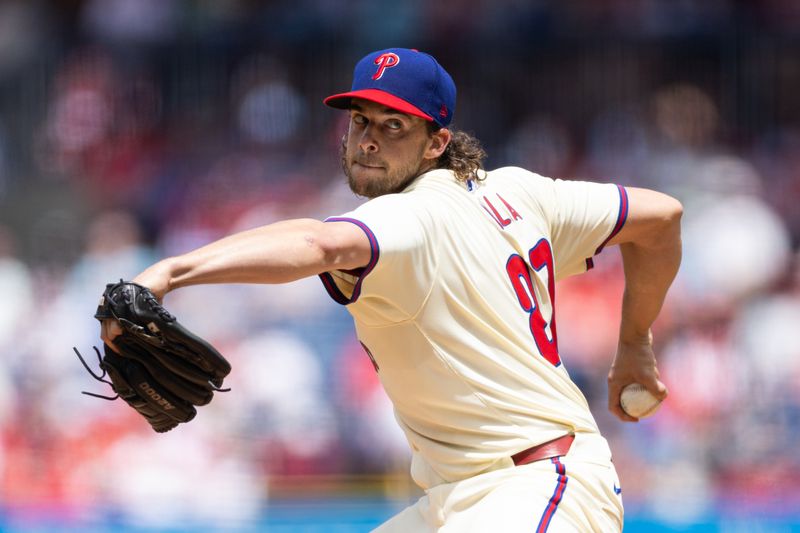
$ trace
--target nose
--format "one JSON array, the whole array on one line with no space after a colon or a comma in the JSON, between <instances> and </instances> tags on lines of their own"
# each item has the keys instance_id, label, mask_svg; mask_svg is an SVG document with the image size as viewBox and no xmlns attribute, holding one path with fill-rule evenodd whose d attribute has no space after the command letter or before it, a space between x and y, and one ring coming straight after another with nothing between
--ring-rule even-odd
<instances>
[{"instance_id":1,"label":"nose","mask_svg":"<svg viewBox=\"0 0 800 533\"><path fill-rule=\"evenodd\" d=\"M373 129L371 123L365 127L359 140L359 148L365 153L374 153L378 151L378 145L372 133Z\"/></svg>"}]
</instances>

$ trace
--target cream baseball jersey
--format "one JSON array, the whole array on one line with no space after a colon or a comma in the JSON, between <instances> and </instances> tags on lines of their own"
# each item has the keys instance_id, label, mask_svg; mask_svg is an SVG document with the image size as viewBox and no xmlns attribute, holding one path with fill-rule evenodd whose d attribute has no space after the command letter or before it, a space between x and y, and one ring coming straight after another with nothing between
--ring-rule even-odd
<instances>
[{"instance_id":1,"label":"cream baseball jersey","mask_svg":"<svg viewBox=\"0 0 800 533\"><path fill-rule=\"evenodd\" d=\"M512 454L571 432L600 434L583 394L571 380L558 352L555 281L591 268L592 257L622 228L628 211L625 189L613 184L552 180L519 168L507 167L485 173L485 180L459 183L449 170L434 170L419 177L401 193L381 196L334 220L357 224L371 240L372 256L368 266L355 272L336 271L320 275L332 298L347 306L354 319L357 335L373 362L412 450L412 476L423 488L459 480L509 464Z\"/></svg>"}]
</instances>

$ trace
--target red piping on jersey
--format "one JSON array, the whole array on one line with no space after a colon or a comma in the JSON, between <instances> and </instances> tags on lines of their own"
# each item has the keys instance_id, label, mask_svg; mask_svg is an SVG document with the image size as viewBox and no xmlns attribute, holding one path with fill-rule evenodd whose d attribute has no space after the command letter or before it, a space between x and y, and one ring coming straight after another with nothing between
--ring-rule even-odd
<instances>
[{"instance_id":1,"label":"red piping on jersey","mask_svg":"<svg viewBox=\"0 0 800 533\"><path fill-rule=\"evenodd\" d=\"M599 254L610 240L620 232L627 220L629 204L626 190L623 186L615 185L618 189L620 200L619 210L617 220L613 229L606 239L604 240L596 250L593 255ZM591 269L594 266L592 258L587 258L586 261L587 270Z\"/></svg>"},{"instance_id":2,"label":"red piping on jersey","mask_svg":"<svg viewBox=\"0 0 800 533\"><path fill-rule=\"evenodd\" d=\"M348 222L354 224L363 230L369 240L371 249L371 255L369 263L364 267L362 272L358 276L358 280L354 286L352 294L349 298L339 290L330 273L326 272L319 274L320 279L329 295L333 300L342 305L347 305L356 301L360 295L362 282L369 273L373 270L377 263L380 255L380 251L377 239L371 229L361 221L356 219L345 217L332 217L325 220L325 222Z\"/></svg>"},{"instance_id":3,"label":"red piping on jersey","mask_svg":"<svg viewBox=\"0 0 800 533\"><path fill-rule=\"evenodd\" d=\"M546 533L553 517L563 497L568 482L565 465L560 461L559 457L554 457L550 460L555 466L558 475L556 487L553 494L550 499L548 504L541 517L538 525L536 529L536 533Z\"/></svg>"}]
</instances>

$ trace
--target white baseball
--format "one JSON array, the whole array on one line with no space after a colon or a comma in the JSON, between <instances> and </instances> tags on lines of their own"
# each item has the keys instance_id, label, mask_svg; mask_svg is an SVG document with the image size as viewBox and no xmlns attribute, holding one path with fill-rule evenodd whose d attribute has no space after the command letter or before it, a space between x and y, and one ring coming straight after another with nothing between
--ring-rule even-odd
<instances>
[{"instance_id":1,"label":"white baseball","mask_svg":"<svg viewBox=\"0 0 800 533\"><path fill-rule=\"evenodd\" d=\"M659 408L661 401L658 399L642 385L637 383L633 383L624 387L621 394L620 401L622 409L629 415L636 418L645 418L655 413Z\"/></svg>"}]
</instances>

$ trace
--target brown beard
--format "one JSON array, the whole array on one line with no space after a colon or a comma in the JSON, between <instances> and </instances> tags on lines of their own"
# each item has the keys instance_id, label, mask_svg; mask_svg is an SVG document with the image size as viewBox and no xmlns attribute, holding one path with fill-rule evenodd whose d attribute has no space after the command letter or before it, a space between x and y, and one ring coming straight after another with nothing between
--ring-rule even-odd
<instances>
[{"instance_id":1,"label":"brown beard","mask_svg":"<svg viewBox=\"0 0 800 533\"><path fill-rule=\"evenodd\" d=\"M422 159L415 169L410 168L405 170L403 179L392 185L391 179L385 181L373 180L361 184L357 183L352 174L351 169L351 165L348 159L346 147L347 143L347 133L342 138L340 149L340 161L342 169L348 180L348 184L352 192L358 196L372 199L387 194L397 193L403 190L417 177L430 169L426 166L424 169ZM368 160L362 160L357 162L368 164L372 164L375 162Z\"/></svg>"}]
</instances>

